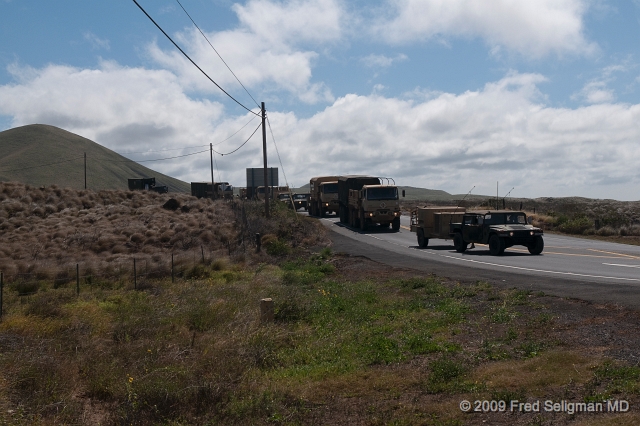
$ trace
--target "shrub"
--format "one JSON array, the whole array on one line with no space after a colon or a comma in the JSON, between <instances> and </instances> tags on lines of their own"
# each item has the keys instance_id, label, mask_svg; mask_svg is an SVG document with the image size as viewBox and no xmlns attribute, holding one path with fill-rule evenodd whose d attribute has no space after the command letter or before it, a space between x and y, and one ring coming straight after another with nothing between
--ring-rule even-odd
<instances>
[{"instance_id":1,"label":"shrub","mask_svg":"<svg viewBox=\"0 0 640 426\"><path fill-rule=\"evenodd\" d=\"M591 228L594 226L591 220L584 216L579 216L579 217L561 222L558 228L560 231L565 232L571 234L583 234L586 230Z\"/></svg>"}]
</instances>

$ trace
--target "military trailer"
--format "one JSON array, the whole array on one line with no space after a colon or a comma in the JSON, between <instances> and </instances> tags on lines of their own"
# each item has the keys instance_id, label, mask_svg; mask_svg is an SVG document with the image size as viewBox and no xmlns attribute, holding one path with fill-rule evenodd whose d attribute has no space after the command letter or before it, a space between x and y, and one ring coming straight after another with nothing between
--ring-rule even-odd
<instances>
[{"instance_id":1,"label":"military trailer","mask_svg":"<svg viewBox=\"0 0 640 426\"><path fill-rule=\"evenodd\" d=\"M128 178L128 186L129 190L150 190L155 187L155 178Z\"/></svg>"},{"instance_id":2,"label":"military trailer","mask_svg":"<svg viewBox=\"0 0 640 426\"><path fill-rule=\"evenodd\" d=\"M418 246L422 248L427 247L431 238L446 239L450 239L450 223L460 223L465 212L465 208L453 206L440 206L436 207L419 207L411 212L410 223L410 231L416 233L417 237Z\"/></svg>"},{"instance_id":3,"label":"military trailer","mask_svg":"<svg viewBox=\"0 0 640 426\"><path fill-rule=\"evenodd\" d=\"M450 224L450 236L453 240L456 251L461 253L466 251L469 243L477 243L488 244L491 255L502 255L505 249L515 245L525 246L531 254L538 255L544 250L543 230L529 224L525 213L520 211L498 210L496 211L473 211L465 212L461 222Z\"/></svg>"},{"instance_id":4,"label":"military trailer","mask_svg":"<svg viewBox=\"0 0 640 426\"><path fill-rule=\"evenodd\" d=\"M310 215L315 216L325 217L329 212L334 213L338 213L339 209L338 194L338 176L325 176L321 177L315 177L310 180L309 206L308 208Z\"/></svg>"}]
</instances>

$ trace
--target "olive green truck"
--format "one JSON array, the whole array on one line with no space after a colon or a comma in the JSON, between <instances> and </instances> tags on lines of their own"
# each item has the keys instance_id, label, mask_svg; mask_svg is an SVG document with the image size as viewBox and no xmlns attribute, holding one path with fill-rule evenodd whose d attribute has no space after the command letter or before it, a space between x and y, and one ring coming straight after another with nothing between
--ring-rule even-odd
<instances>
[{"instance_id":1,"label":"olive green truck","mask_svg":"<svg viewBox=\"0 0 640 426\"><path fill-rule=\"evenodd\" d=\"M313 216L325 217L328 213L338 213L339 206L338 199L338 176L324 176L320 177L315 177L310 180L310 189L308 211Z\"/></svg>"}]
</instances>

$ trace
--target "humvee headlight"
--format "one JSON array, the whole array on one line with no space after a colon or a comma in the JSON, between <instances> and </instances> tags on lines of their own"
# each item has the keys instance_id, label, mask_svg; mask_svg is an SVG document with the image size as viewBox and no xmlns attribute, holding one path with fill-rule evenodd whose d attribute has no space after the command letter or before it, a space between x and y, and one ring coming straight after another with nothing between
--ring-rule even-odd
<instances>
[{"instance_id":1,"label":"humvee headlight","mask_svg":"<svg viewBox=\"0 0 640 426\"><path fill-rule=\"evenodd\" d=\"M512 231L511 233L510 231L509 236L513 237L514 233Z\"/></svg>"},{"instance_id":2,"label":"humvee headlight","mask_svg":"<svg viewBox=\"0 0 640 426\"><path fill-rule=\"evenodd\" d=\"M372 217L373 215L373 213L369 213L369 217Z\"/></svg>"},{"instance_id":3,"label":"humvee headlight","mask_svg":"<svg viewBox=\"0 0 640 426\"><path fill-rule=\"evenodd\" d=\"M534 235L534 231L530 231L530 235L534 236L532 235Z\"/></svg>"}]
</instances>

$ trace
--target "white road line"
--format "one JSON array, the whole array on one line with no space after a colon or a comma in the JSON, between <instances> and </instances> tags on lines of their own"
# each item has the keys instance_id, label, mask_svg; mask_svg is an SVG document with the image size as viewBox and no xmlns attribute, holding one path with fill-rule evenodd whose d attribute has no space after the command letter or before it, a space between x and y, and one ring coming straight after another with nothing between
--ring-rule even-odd
<instances>
[{"instance_id":1,"label":"white road line","mask_svg":"<svg viewBox=\"0 0 640 426\"><path fill-rule=\"evenodd\" d=\"M481 264L492 266L526 271L547 273L552 274L572 276L591 278L595 278L616 280L627 281L640 282L640 278L636 279L632 278L616 277L603 276L556 271L543 270L531 268L527 268L515 266L498 264L488 262L484 262L470 259L465 259L433 252L428 250L420 250L414 247L396 243L378 237L370 234L363 234L365 235L378 240L384 242L404 248L414 250L418 253L435 255L455 260Z\"/></svg>"},{"instance_id":2,"label":"white road line","mask_svg":"<svg viewBox=\"0 0 640 426\"><path fill-rule=\"evenodd\" d=\"M640 265L633 265L619 264L603 263L603 265L615 266L626 267L636 268L640 268Z\"/></svg>"}]
</instances>

